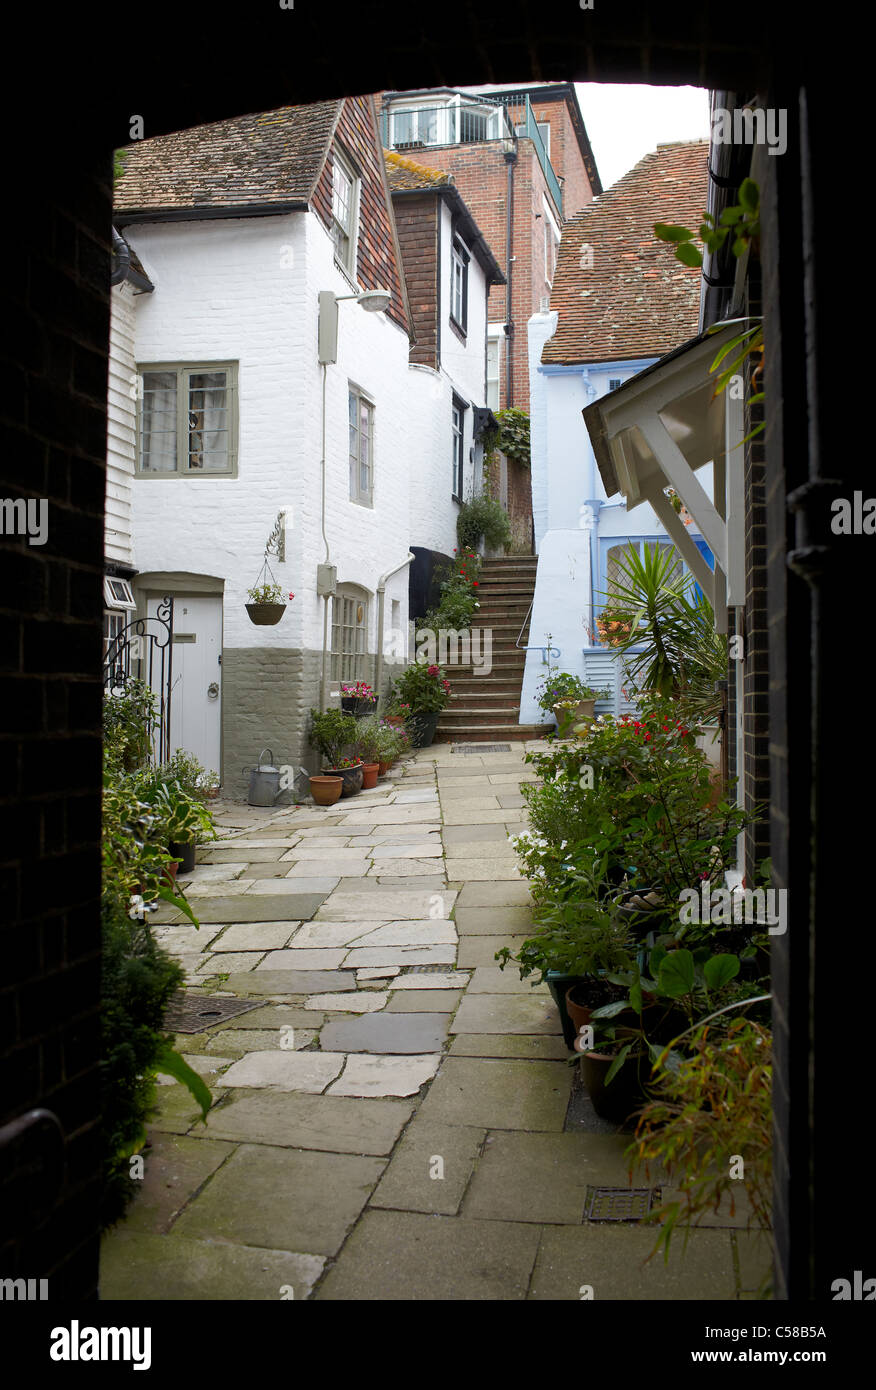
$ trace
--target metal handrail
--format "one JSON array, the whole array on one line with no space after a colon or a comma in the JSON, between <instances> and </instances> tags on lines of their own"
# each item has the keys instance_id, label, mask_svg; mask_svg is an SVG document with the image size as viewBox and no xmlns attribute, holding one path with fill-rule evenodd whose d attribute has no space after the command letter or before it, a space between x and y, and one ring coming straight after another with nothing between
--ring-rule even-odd
<instances>
[{"instance_id":1,"label":"metal handrail","mask_svg":"<svg viewBox=\"0 0 876 1390\"><path fill-rule=\"evenodd\" d=\"M534 596L531 601L515 642L515 647L520 648L520 638L529 621L534 602Z\"/></svg>"}]
</instances>

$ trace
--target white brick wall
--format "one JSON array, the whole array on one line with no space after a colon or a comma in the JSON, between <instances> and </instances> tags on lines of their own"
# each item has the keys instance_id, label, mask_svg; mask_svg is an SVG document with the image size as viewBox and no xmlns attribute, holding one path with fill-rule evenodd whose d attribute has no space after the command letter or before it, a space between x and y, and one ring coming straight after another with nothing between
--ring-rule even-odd
<instances>
[{"instance_id":1,"label":"white brick wall","mask_svg":"<svg viewBox=\"0 0 876 1390\"><path fill-rule=\"evenodd\" d=\"M331 241L313 213L297 213L281 217L137 226L128 237L156 288L154 294L137 300L137 361L239 361L239 477L134 479L134 523L140 571L179 570L225 578L224 646L321 647L323 601L316 596L316 565L325 558L320 523L322 369L317 362L317 295L322 288L349 295L354 289L334 265ZM408 544L409 482L415 445L408 397L407 336L383 315L367 314L351 301L339 306L339 362L326 368L327 537L339 580L361 584L373 593L380 574L405 558ZM349 500L347 381L359 384L376 401L374 508L362 508ZM270 561L279 583L296 596L280 625L254 628L245 614L246 591L257 580L268 535L281 508L295 515L287 529L285 565ZM407 623L407 574L405 570L387 584L387 615L393 598L402 600L402 625ZM370 648L375 649L376 604L372 602Z\"/></svg>"}]
</instances>

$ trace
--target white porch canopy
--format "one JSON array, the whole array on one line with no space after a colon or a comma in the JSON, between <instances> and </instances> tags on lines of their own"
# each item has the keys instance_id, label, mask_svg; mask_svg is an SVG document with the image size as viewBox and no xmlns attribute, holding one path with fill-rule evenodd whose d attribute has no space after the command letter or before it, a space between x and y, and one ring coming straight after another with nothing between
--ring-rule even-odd
<instances>
[{"instance_id":1,"label":"white porch canopy","mask_svg":"<svg viewBox=\"0 0 876 1390\"><path fill-rule=\"evenodd\" d=\"M744 606L744 504L742 439L744 414L741 391L714 393L718 373L708 371L721 347L739 331L738 326L693 339L582 411L607 496L620 492L630 508L644 501L650 504L713 607L718 632L727 632L727 607ZM715 559L715 571L711 570L663 489L672 486L697 524ZM713 464L713 502L696 475L708 463Z\"/></svg>"}]
</instances>

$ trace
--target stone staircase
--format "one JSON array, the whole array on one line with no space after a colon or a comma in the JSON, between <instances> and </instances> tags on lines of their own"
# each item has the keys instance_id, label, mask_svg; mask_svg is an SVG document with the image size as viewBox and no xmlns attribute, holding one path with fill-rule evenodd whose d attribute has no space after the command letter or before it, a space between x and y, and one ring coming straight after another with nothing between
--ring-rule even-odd
<instances>
[{"instance_id":1,"label":"stone staircase","mask_svg":"<svg viewBox=\"0 0 876 1390\"><path fill-rule=\"evenodd\" d=\"M537 556L511 556L483 561L478 587L480 607L472 624L473 629L490 629L492 633L492 669L488 675L476 674L471 663L448 666L451 689L450 705L442 712L435 735L435 742L495 742L520 741L543 736L553 725L522 725L518 723L529 626L529 611L534 592L537 562Z\"/></svg>"}]
</instances>

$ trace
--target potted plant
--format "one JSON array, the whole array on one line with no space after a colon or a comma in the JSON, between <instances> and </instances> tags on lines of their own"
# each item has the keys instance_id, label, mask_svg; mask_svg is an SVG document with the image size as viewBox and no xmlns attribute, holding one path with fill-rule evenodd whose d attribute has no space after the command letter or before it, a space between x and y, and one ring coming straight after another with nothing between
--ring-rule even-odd
<instances>
[{"instance_id":1,"label":"potted plant","mask_svg":"<svg viewBox=\"0 0 876 1390\"><path fill-rule=\"evenodd\" d=\"M309 780L309 786L311 795L316 804L328 806L335 804L341 796L343 787L343 780L342 776L318 775L310 775Z\"/></svg>"},{"instance_id":2,"label":"potted plant","mask_svg":"<svg viewBox=\"0 0 876 1390\"><path fill-rule=\"evenodd\" d=\"M286 602L283 590L279 584L266 582L249 589L248 596L250 601L245 605L250 621L257 625L276 625L282 618L286 610Z\"/></svg>"},{"instance_id":3,"label":"potted plant","mask_svg":"<svg viewBox=\"0 0 876 1390\"><path fill-rule=\"evenodd\" d=\"M395 693L400 701L410 706L411 712L409 723L412 747L426 747L431 745L441 712L448 704L450 697L450 685L442 668L436 664L415 661L397 679L394 686Z\"/></svg>"},{"instance_id":4,"label":"potted plant","mask_svg":"<svg viewBox=\"0 0 876 1390\"><path fill-rule=\"evenodd\" d=\"M354 684L342 684L340 688L341 694L341 707L344 712L353 714L357 719L373 713L377 700L377 695L369 685L362 681L358 681Z\"/></svg>"},{"instance_id":5,"label":"potted plant","mask_svg":"<svg viewBox=\"0 0 876 1390\"><path fill-rule=\"evenodd\" d=\"M342 778L343 785L341 795L347 797L355 794L362 789L363 774L361 759L346 756L345 751L355 743L357 732L357 722L353 716L337 709L322 712L311 708L310 744L321 754L323 775L334 775Z\"/></svg>"},{"instance_id":6,"label":"potted plant","mask_svg":"<svg viewBox=\"0 0 876 1390\"><path fill-rule=\"evenodd\" d=\"M410 704L402 700L396 695L391 692L383 718L383 723L398 728L404 728L411 717L412 711Z\"/></svg>"},{"instance_id":7,"label":"potted plant","mask_svg":"<svg viewBox=\"0 0 876 1390\"><path fill-rule=\"evenodd\" d=\"M595 719L595 701L611 698L611 692L607 690L596 690L589 687L578 676L553 669L543 679L537 691L537 703L542 710L555 713L560 737L567 737L576 722Z\"/></svg>"},{"instance_id":8,"label":"potted plant","mask_svg":"<svg viewBox=\"0 0 876 1390\"><path fill-rule=\"evenodd\" d=\"M375 787L379 773L380 755L380 724L375 715L370 715L358 720L357 732L354 744L354 752L363 760L363 789L371 789Z\"/></svg>"},{"instance_id":9,"label":"potted plant","mask_svg":"<svg viewBox=\"0 0 876 1390\"><path fill-rule=\"evenodd\" d=\"M410 740L403 726L394 724L389 719L382 719L378 725L378 751L377 755L379 760L378 775L383 777L410 746Z\"/></svg>"},{"instance_id":10,"label":"potted plant","mask_svg":"<svg viewBox=\"0 0 876 1390\"><path fill-rule=\"evenodd\" d=\"M140 799L149 809L153 818L152 836L164 843L172 857L173 864L168 866L168 874L171 879L176 877L177 868L180 863L184 872L191 872L195 864L195 847L198 840L215 838L215 829L212 816L200 796L192 795L177 780L162 780L159 770L145 770L137 780L137 793Z\"/></svg>"}]
</instances>

